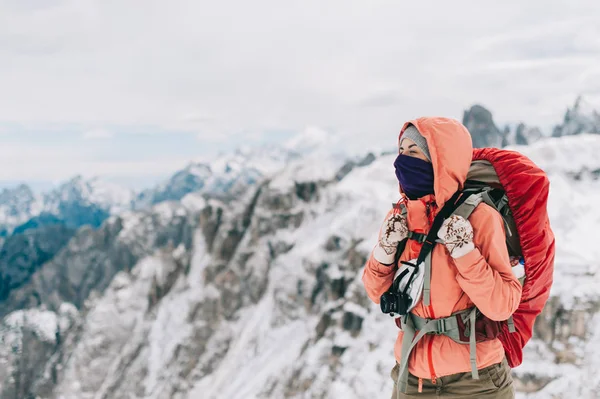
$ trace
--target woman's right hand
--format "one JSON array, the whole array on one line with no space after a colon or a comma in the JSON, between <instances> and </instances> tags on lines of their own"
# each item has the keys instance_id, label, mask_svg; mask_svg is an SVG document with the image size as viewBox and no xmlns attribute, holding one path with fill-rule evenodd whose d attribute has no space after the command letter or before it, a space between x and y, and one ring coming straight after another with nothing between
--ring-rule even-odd
<instances>
[{"instance_id":1,"label":"woman's right hand","mask_svg":"<svg viewBox=\"0 0 600 399\"><path fill-rule=\"evenodd\" d=\"M398 212L392 212L384 221L379 234L379 241L373 252L373 257L379 262L385 265L393 265L395 258L398 244L408 236L408 230L407 221L405 216Z\"/></svg>"}]
</instances>

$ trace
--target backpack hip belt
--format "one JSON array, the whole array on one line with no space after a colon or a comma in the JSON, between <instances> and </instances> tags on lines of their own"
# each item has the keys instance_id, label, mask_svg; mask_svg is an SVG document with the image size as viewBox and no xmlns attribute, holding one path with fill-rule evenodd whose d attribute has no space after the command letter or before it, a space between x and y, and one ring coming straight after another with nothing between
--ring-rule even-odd
<instances>
[{"instance_id":1,"label":"backpack hip belt","mask_svg":"<svg viewBox=\"0 0 600 399\"><path fill-rule=\"evenodd\" d=\"M410 312L401 318L401 328L404 332L402 345L400 369L397 383L401 392L406 392L408 377L408 362L412 351L419 341L426 335L444 335L460 344L468 344L470 348L470 355L471 371L473 379L479 379L476 358L476 343L496 339L501 333L501 322L494 321L481 314L475 306L455 313L448 317L433 319L422 318ZM511 317L508 322L510 332L515 329Z\"/></svg>"}]
</instances>

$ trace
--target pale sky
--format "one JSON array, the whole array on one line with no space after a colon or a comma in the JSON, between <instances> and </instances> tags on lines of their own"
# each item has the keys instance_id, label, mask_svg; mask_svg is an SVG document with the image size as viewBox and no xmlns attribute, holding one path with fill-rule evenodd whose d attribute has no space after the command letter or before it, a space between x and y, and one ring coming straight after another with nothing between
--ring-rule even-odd
<instances>
[{"instance_id":1,"label":"pale sky","mask_svg":"<svg viewBox=\"0 0 600 399\"><path fill-rule=\"evenodd\" d=\"M491 109L498 124L522 121L548 129L561 120L565 110L582 93L591 104L600 105L600 0L544 0L518 1L284 0L220 1L188 0L0 0L0 181L59 181L78 173L132 182L168 175L192 159L238 146L285 139L309 126L317 126L348 137L348 146L355 150L394 144L397 133L405 119L425 115L440 115L461 119L463 110L477 102Z\"/></svg>"}]
</instances>

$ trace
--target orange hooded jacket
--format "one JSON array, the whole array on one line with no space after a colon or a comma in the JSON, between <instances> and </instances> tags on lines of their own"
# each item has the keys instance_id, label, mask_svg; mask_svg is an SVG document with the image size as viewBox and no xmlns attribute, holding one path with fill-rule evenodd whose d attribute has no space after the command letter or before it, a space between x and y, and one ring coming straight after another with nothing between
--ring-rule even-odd
<instances>
[{"instance_id":1,"label":"orange hooded jacket","mask_svg":"<svg viewBox=\"0 0 600 399\"><path fill-rule=\"evenodd\" d=\"M453 259L443 244L436 245L432 254L431 291L431 306L424 306L422 298L412 312L422 318L438 318L447 317L456 312L475 306L490 319L500 321L508 319L519 305L521 296L521 285L512 272L505 237L504 226L500 215L487 205L481 203L468 219L473 226L475 249L462 257ZM408 211L407 218L409 230L427 234L436 214L458 189L462 189L472 160L472 143L470 134L465 127L456 120L444 118L420 118L406 123L400 134L400 138L408 125L413 124L427 141L434 172L434 194L415 200L408 200L403 193ZM443 335L426 335L412 351L409 361L409 372L418 377L434 380L438 377L471 371L468 345L460 344ZM397 266L386 266L378 262L371 255L365 266L363 280L368 295L375 303L379 303L380 297L392 284ZM479 369L501 362L504 356L504 350L500 340L495 340L477 343L477 365ZM400 259L406 261L417 258L422 244L409 240ZM403 331L399 331L395 346L395 358L400 364Z\"/></svg>"}]
</instances>

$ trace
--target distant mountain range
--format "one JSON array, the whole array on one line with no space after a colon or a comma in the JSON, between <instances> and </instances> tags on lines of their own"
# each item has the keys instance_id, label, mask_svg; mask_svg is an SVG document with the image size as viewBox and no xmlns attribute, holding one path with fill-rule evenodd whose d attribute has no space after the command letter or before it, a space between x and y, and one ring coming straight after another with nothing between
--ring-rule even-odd
<instances>
[{"instance_id":1,"label":"distant mountain range","mask_svg":"<svg viewBox=\"0 0 600 399\"><path fill-rule=\"evenodd\" d=\"M312 152L316 149L328 146L333 147L332 138L328 133L316 128L310 128L282 145L274 145L253 149L240 149L231 154L222 155L210 162L191 163L157 186L137 192L96 178L88 179L78 176L45 193L38 195L28 186L23 184L0 191L0 238L46 226L61 225L75 230L85 224L97 228L111 215L117 215L124 211L145 209L164 201L178 201L189 193L200 192L208 196L223 199L234 198L248 186L259 182L290 162ZM495 124L491 112L481 105L475 105L464 112L463 121L471 133L475 147L504 147L510 145L526 145L535 142L544 136L538 128L521 123L515 126L500 128ZM580 97L566 112L562 124L556 126L551 134L555 137L585 133L600 133L600 114Z\"/></svg>"},{"instance_id":2,"label":"distant mountain range","mask_svg":"<svg viewBox=\"0 0 600 399\"><path fill-rule=\"evenodd\" d=\"M471 133L475 147L505 147L511 145L526 145L534 143L545 136L539 128L527 125L522 122L514 126L498 127L493 120L492 113L481 105L475 105L465 111L463 117L463 123ZM600 113L593 108L583 97L578 97L574 105L566 110L562 123L555 126L551 133L552 137L558 137L574 135L585 133L600 134Z\"/></svg>"},{"instance_id":3,"label":"distant mountain range","mask_svg":"<svg viewBox=\"0 0 600 399\"><path fill-rule=\"evenodd\" d=\"M97 178L85 180L82 176L77 176L46 193L39 195L34 194L30 187L23 184L13 189L4 189L0 194L0 232L4 236L42 226L59 224L74 228L88 224L96 228L111 214L118 213L130 208L134 198L134 193L127 189L101 180Z\"/></svg>"},{"instance_id":4,"label":"distant mountain range","mask_svg":"<svg viewBox=\"0 0 600 399\"><path fill-rule=\"evenodd\" d=\"M143 209L164 201L176 201L193 192L202 192L214 197L224 198L234 196L247 186L255 183L293 158L299 156L295 151L273 146L254 150L239 150L232 154L224 155L210 163L192 163L158 186L137 193L124 187L104 181L98 178L88 179L77 176L54 189L37 196L30 187L24 184L11 189L5 189L0 192L0 236L5 236L48 225L63 225L70 228L77 228L84 225L98 227L111 215L117 215L124 211L134 209Z\"/></svg>"},{"instance_id":5,"label":"distant mountain range","mask_svg":"<svg viewBox=\"0 0 600 399\"><path fill-rule=\"evenodd\" d=\"M79 229L86 225L97 230L109 217L120 215L129 211L145 211L162 202L182 200L186 195L193 193L226 202L235 200L252 187L294 161L309 153L327 139L327 132L309 129L287 143L252 149L239 149L232 153L220 156L209 162L193 162L156 187L137 192L96 178L88 179L78 176L43 194L37 196L30 187L24 184L0 191L0 301L25 282L39 267L62 249Z\"/></svg>"}]
</instances>

